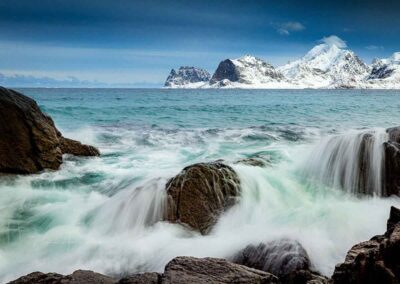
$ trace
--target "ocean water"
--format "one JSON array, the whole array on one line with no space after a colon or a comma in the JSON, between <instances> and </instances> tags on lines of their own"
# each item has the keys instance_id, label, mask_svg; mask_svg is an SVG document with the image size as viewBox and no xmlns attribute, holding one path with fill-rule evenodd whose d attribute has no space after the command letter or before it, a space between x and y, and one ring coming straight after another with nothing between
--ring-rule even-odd
<instances>
[{"instance_id":1,"label":"ocean water","mask_svg":"<svg viewBox=\"0 0 400 284\"><path fill-rule=\"evenodd\" d=\"M386 139L385 128L399 125L400 91L322 90L202 90L114 89L20 89L23 93L35 99L43 110L51 115L64 136L97 146L103 155L97 158L82 158L67 156L60 170L27 176L0 176L0 283L34 271L69 273L77 269L88 269L118 277L130 273L149 271L163 271L165 264L175 256L219 257L230 258L247 244L287 238L299 241L308 253L314 268L327 276L332 274L335 264L343 261L347 251L356 243L384 232L391 204L400 207L400 198L380 198L382 152L380 143ZM242 191L238 203L222 216L209 235L204 236L176 225L160 221L165 199L165 183L185 166L198 162L214 161L222 158L235 169L241 181ZM370 148L373 164L370 169L371 197L361 197L354 194L354 187L357 152L361 133L371 133L378 141ZM234 164L238 159L256 157L268 161L269 166L262 168Z\"/></svg>"}]
</instances>

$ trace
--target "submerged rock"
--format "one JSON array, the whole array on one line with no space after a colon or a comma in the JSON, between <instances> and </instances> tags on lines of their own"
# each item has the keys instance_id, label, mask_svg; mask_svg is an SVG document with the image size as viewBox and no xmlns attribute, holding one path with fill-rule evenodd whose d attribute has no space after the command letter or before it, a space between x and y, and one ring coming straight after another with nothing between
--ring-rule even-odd
<instances>
[{"instance_id":1,"label":"submerged rock","mask_svg":"<svg viewBox=\"0 0 400 284\"><path fill-rule=\"evenodd\" d=\"M203 258L203 259L191 257L177 257L168 263L162 278L162 283L169 284L203 283L209 283L207 284L218 283L278 283L278 278L275 276L269 273L229 262L223 259L211 258Z\"/></svg>"},{"instance_id":2,"label":"submerged rock","mask_svg":"<svg viewBox=\"0 0 400 284\"><path fill-rule=\"evenodd\" d=\"M307 253L300 243L294 240L286 239L276 240L265 243L261 243L257 246L249 245L241 251L233 258L233 262L257 269L272 273L280 277L298 270L306 270L310 268L310 261Z\"/></svg>"},{"instance_id":3,"label":"submerged rock","mask_svg":"<svg viewBox=\"0 0 400 284\"><path fill-rule=\"evenodd\" d=\"M172 222L185 224L194 229L199 231L203 234L207 234L214 224L221 213L234 204L239 193L240 189L238 176L231 167L219 162L212 163L201 163L192 165L185 168L176 176L167 182L166 188L168 197L166 220Z\"/></svg>"},{"instance_id":4,"label":"submerged rock","mask_svg":"<svg viewBox=\"0 0 400 284\"><path fill-rule=\"evenodd\" d=\"M16 91L0 87L0 172L4 173L23 174L27 174L36 173L45 169L58 169L62 162L62 154L69 154L87 156L99 156L99 151L94 147L81 144L80 142L65 138L61 134L56 128L52 119L47 115L42 112L34 100L23 95Z\"/></svg>"},{"instance_id":5,"label":"submerged rock","mask_svg":"<svg viewBox=\"0 0 400 284\"><path fill-rule=\"evenodd\" d=\"M261 243L257 246L253 245L248 246L233 257L233 262L239 264L247 266L256 269L271 273L279 277L282 283L294 283L298 284L307 283L327 283L328 279L315 272L312 272L310 268L311 264L307 253L300 243L294 240L286 239L282 239L265 243Z\"/></svg>"},{"instance_id":6,"label":"submerged rock","mask_svg":"<svg viewBox=\"0 0 400 284\"><path fill-rule=\"evenodd\" d=\"M346 257L344 263L336 265L332 278L333 284L359 284L357 283L370 284L376 283L385 284L389 284L400 283L400 210L392 206L385 235L374 236L371 240L360 243L351 248Z\"/></svg>"},{"instance_id":7,"label":"submerged rock","mask_svg":"<svg viewBox=\"0 0 400 284\"><path fill-rule=\"evenodd\" d=\"M235 162L235 164L241 164L258 167L265 167L267 166L267 162L265 160L258 158L243 158L245 159L241 159Z\"/></svg>"}]
</instances>

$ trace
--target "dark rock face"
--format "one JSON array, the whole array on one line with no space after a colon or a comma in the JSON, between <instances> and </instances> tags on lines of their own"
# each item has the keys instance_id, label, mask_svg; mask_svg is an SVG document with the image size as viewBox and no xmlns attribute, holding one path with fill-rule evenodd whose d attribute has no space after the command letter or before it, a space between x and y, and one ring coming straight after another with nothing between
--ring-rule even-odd
<instances>
[{"instance_id":1,"label":"dark rock face","mask_svg":"<svg viewBox=\"0 0 400 284\"><path fill-rule=\"evenodd\" d=\"M345 258L345 262L337 265L332 278L333 284L374 284L372 283L389 284L400 283L400 210L396 208L392 207L388 224L387 232L383 235L373 237L370 241L366 241L353 246Z\"/></svg>"},{"instance_id":2,"label":"dark rock face","mask_svg":"<svg viewBox=\"0 0 400 284\"><path fill-rule=\"evenodd\" d=\"M236 82L239 81L239 75L235 65L230 59L226 59L219 64L216 70L211 79L210 83L213 84L222 80L226 79L232 82Z\"/></svg>"},{"instance_id":3,"label":"dark rock face","mask_svg":"<svg viewBox=\"0 0 400 284\"><path fill-rule=\"evenodd\" d=\"M308 270L310 267L310 261L307 253L300 243L294 240L286 239L282 239L260 244L256 246L250 245L241 251L233 258L233 262L253 268L271 273L280 277L287 275L298 270Z\"/></svg>"},{"instance_id":4,"label":"dark rock face","mask_svg":"<svg viewBox=\"0 0 400 284\"><path fill-rule=\"evenodd\" d=\"M104 275L90 271L81 270L77 270L70 275L64 276L59 274L53 273L49 273L35 272L19 278L16 280L9 282L9 284L113 284L117 282L113 279Z\"/></svg>"},{"instance_id":5,"label":"dark rock face","mask_svg":"<svg viewBox=\"0 0 400 284\"><path fill-rule=\"evenodd\" d=\"M395 195L400 195L400 127L391 128L386 129L389 137L388 141L384 143L385 163L385 167L384 190L386 196Z\"/></svg>"},{"instance_id":6,"label":"dark rock face","mask_svg":"<svg viewBox=\"0 0 400 284\"><path fill-rule=\"evenodd\" d=\"M162 283L169 284L203 283L216 283L278 283L278 278L269 273L232 263L222 259L210 258L201 259L192 257L177 257L167 264L162 280Z\"/></svg>"},{"instance_id":7,"label":"dark rock face","mask_svg":"<svg viewBox=\"0 0 400 284\"><path fill-rule=\"evenodd\" d=\"M212 163L201 163L192 165L185 168L176 176L167 183L166 188L168 196L166 220L175 223L182 223L194 229L199 231L203 234L207 234L211 228L216 222L220 214L235 203L236 197L240 192L239 181L237 175L232 168L219 162Z\"/></svg>"},{"instance_id":8,"label":"dark rock face","mask_svg":"<svg viewBox=\"0 0 400 284\"><path fill-rule=\"evenodd\" d=\"M62 137L61 133L57 130L52 119L41 111L35 101L15 91L0 87L0 172L6 173L27 174L35 173L47 169L57 170L62 162L62 154L74 154L88 156L95 156L99 155L99 151L94 147L83 145L76 141Z\"/></svg>"}]
</instances>

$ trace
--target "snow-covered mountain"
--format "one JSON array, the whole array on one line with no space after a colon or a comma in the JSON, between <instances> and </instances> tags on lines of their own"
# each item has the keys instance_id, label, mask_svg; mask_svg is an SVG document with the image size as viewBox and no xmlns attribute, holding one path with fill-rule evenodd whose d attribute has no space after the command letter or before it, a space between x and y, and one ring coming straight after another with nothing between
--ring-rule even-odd
<instances>
[{"instance_id":1,"label":"snow-covered mountain","mask_svg":"<svg viewBox=\"0 0 400 284\"><path fill-rule=\"evenodd\" d=\"M227 59L221 62L218 66L210 81L210 87L241 87L245 88L252 87L277 87L286 83L285 79L281 72L277 71L272 65L258 58L248 55L242 57L237 59Z\"/></svg>"},{"instance_id":2,"label":"snow-covered mountain","mask_svg":"<svg viewBox=\"0 0 400 284\"><path fill-rule=\"evenodd\" d=\"M176 71L172 69L164 85L165 87L174 88L196 88L208 83L211 77L211 75L206 70L199 68L183 66Z\"/></svg>"},{"instance_id":3,"label":"snow-covered mountain","mask_svg":"<svg viewBox=\"0 0 400 284\"><path fill-rule=\"evenodd\" d=\"M283 66L278 68L292 84L302 87L317 88L353 88L362 87L363 82L370 72L370 67L363 62L353 51L342 48L334 44L328 44L324 43L316 46L309 51L305 56L298 60L289 63Z\"/></svg>"},{"instance_id":4,"label":"snow-covered mountain","mask_svg":"<svg viewBox=\"0 0 400 284\"><path fill-rule=\"evenodd\" d=\"M400 52L395 52L390 58L384 59L375 59L371 66L371 72L366 81L366 86L371 88L400 89Z\"/></svg>"},{"instance_id":5,"label":"snow-covered mountain","mask_svg":"<svg viewBox=\"0 0 400 284\"><path fill-rule=\"evenodd\" d=\"M352 51L346 48L345 42L334 42L326 42L318 45L311 49L306 55L299 59L277 68L259 58L247 55L237 59L227 59L220 62L212 77L206 70L190 67L181 67L178 71L172 70L165 83L165 87L178 88L251 88L280 89L289 88L293 89L312 88L364 88L387 89L400 89L400 52L395 53L388 59L375 59L371 65L366 64Z\"/></svg>"}]
</instances>

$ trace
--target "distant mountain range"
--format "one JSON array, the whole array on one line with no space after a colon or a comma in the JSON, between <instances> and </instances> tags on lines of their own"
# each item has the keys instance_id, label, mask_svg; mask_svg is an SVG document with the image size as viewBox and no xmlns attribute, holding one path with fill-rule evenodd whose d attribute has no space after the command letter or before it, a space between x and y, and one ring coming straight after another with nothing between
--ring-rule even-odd
<instances>
[{"instance_id":1,"label":"distant mountain range","mask_svg":"<svg viewBox=\"0 0 400 284\"><path fill-rule=\"evenodd\" d=\"M367 65L352 51L333 44L324 43L316 46L300 59L276 68L263 60L249 55L236 59L227 59L221 62L212 76L206 70L193 67L180 67L178 71L172 69L165 83L165 87L170 88L262 88L269 89L290 88L294 89L309 88L325 88L329 89L352 88L395 89L400 89L400 52L395 53L388 59L375 59L371 65Z\"/></svg>"}]
</instances>

